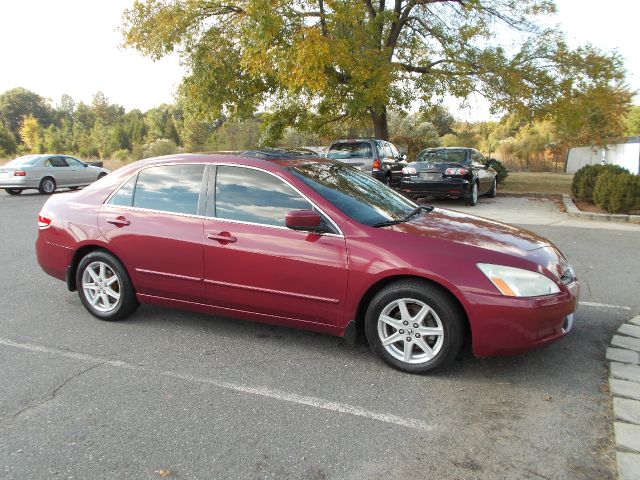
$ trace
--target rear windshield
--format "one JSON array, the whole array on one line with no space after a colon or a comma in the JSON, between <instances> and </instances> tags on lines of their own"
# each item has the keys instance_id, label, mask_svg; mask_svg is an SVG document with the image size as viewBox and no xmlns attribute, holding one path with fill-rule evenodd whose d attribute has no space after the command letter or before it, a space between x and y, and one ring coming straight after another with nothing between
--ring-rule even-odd
<instances>
[{"instance_id":1,"label":"rear windshield","mask_svg":"<svg viewBox=\"0 0 640 480\"><path fill-rule=\"evenodd\" d=\"M418 162L441 163L462 163L467 162L466 150L436 149L438 150L425 150L419 153L415 161Z\"/></svg>"},{"instance_id":2,"label":"rear windshield","mask_svg":"<svg viewBox=\"0 0 640 480\"><path fill-rule=\"evenodd\" d=\"M363 158L372 157L372 150L370 142L351 142L349 143L338 143L331 146L327 156L332 159Z\"/></svg>"},{"instance_id":3,"label":"rear windshield","mask_svg":"<svg viewBox=\"0 0 640 480\"><path fill-rule=\"evenodd\" d=\"M25 156L19 157L7 163L5 166L9 167L22 166L34 165L41 157L40 155L27 155Z\"/></svg>"}]
</instances>

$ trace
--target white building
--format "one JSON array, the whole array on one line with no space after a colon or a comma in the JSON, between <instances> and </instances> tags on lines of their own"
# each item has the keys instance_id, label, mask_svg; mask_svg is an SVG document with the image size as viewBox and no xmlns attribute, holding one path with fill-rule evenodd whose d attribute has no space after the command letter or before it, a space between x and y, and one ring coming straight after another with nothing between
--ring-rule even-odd
<instances>
[{"instance_id":1,"label":"white building","mask_svg":"<svg viewBox=\"0 0 640 480\"><path fill-rule=\"evenodd\" d=\"M567 160L566 169L566 173L574 173L585 165L598 164L615 164L627 169L632 173L636 174L640 174L640 136L627 137L616 143L608 145L606 149L589 147L577 147L570 149Z\"/></svg>"}]
</instances>

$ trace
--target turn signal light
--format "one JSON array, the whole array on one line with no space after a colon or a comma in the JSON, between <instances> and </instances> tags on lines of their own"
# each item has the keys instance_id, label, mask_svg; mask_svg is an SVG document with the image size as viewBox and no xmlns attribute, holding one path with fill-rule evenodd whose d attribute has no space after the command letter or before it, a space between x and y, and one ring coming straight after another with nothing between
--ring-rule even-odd
<instances>
[{"instance_id":1,"label":"turn signal light","mask_svg":"<svg viewBox=\"0 0 640 480\"><path fill-rule=\"evenodd\" d=\"M381 163L379 159L374 159L373 162L373 171L380 171L381 167Z\"/></svg>"},{"instance_id":2,"label":"turn signal light","mask_svg":"<svg viewBox=\"0 0 640 480\"><path fill-rule=\"evenodd\" d=\"M26 176L26 172L23 170L16 170L13 175L16 176L20 176L24 177Z\"/></svg>"},{"instance_id":3,"label":"turn signal light","mask_svg":"<svg viewBox=\"0 0 640 480\"><path fill-rule=\"evenodd\" d=\"M467 169L463 168L448 168L444 171L446 175L464 175L469 172L468 171Z\"/></svg>"}]
</instances>

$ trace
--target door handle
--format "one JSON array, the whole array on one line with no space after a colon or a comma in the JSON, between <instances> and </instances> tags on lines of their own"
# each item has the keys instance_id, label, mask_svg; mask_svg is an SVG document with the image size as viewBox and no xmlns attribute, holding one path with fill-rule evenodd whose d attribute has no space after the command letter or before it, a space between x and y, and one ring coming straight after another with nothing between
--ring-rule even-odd
<instances>
[{"instance_id":1,"label":"door handle","mask_svg":"<svg viewBox=\"0 0 640 480\"><path fill-rule=\"evenodd\" d=\"M230 233L225 231L218 234L207 233L207 237L208 239L217 241L223 244L229 243L233 243L237 241L236 237L231 235Z\"/></svg>"},{"instance_id":2,"label":"door handle","mask_svg":"<svg viewBox=\"0 0 640 480\"><path fill-rule=\"evenodd\" d=\"M119 217L107 219L106 222L110 224L112 224L119 227L126 226L130 225L130 221L129 221L123 216L117 216Z\"/></svg>"}]
</instances>

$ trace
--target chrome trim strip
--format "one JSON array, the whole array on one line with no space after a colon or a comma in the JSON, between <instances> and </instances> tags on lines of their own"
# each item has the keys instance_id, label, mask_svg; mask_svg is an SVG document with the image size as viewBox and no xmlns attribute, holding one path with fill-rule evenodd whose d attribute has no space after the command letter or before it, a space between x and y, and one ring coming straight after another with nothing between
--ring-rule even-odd
<instances>
[{"instance_id":1,"label":"chrome trim strip","mask_svg":"<svg viewBox=\"0 0 640 480\"><path fill-rule=\"evenodd\" d=\"M203 278L194 277L168 273L149 270L145 269L135 268L136 272L142 273L159 276L187 280L201 282Z\"/></svg>"},{"instance_id":2,"label":"chrome trim strip","mask_svg":"<svg viewBox=\"0 0 640 480\"><path fill-rule=\"evenodd\" d=\"M203 281L208 284L238 289L279 295L310 300L318 301L326 303L337 304L341 303L339 299L335 299L303 294L283 291L250 286L231 283L206 279Z\"/></svg>"},{"instance_id":3,"label":"chrome trim strip","mask_svg":"<svg viewBox=\"0 0 640 480\"><path fill-rule=\"evenodd\" d=\"M107 198L103 203L103 206L108 206L112 208L137 211L146 211L154 213L161 213L170 215L183 216L194 218L198 218L242 224L281 229L292 231L285 226L276 226L223 218L188 214L143 208L131 206L113 205L108 203L111 199L133 176L137 175L145 169L159 166L180 165L202 165L229 166L252 169L272 175L285 183L289 186L306 200L324 216L328 219L339 233L323 233L318 235L344 238L344 234L335 221L311 200L296 187L287 180L276 174L258 167L234 163L177 162L173 163L164 163L151 165L147 165L134 172L124 180L120 184ZM301 232L309 234L309 232Z\"/></svg>"}]
</instances>

